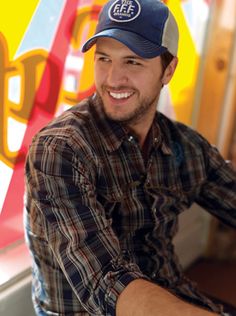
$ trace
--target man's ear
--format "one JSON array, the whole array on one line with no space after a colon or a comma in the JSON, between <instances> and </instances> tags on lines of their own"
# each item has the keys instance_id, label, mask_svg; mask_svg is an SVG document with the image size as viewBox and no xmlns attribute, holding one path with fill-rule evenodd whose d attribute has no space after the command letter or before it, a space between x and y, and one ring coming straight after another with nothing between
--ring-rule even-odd
<instances>
[{"instance_id":1,"label":"man's ear","mask_svg":"<svg viewBox=\"0 0 236 316\"><path fill-rule=\"evenodd\" d=\"M178 59L177 57L173 57L173 58L169 64L166 68L162 77L162 84L164 85L168 84L171 79L173 76L178 63Z\"/></svg>"}]
</instances>

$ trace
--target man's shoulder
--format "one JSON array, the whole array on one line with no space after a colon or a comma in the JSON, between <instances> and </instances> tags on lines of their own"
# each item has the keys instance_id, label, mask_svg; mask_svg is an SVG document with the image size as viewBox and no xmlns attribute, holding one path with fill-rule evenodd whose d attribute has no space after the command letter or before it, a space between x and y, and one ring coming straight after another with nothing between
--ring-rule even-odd
<instances>
[{"instance_id":1,"label":"man's shoulder","mask_svg":"<svg viewBox=\"0 0 236 316\"><path fill-rule=\"evenodd\" d=\"M65 111L61 114L53 119L39 131L35 136L35 138L51 136L50 137L68 138L72 137L77 134L78 135L82 135L83 133L87 133L88 129L91 129L91 126L94 120L90 110L90 99L85 99L76 105Z\"/></svg>"},{"instance_id":2,"label":"man's shoulder","mask_svg":"<svg viewBox=\"0 0 236 316\"><path fill-rule=\"evenodd\" d=\"M196 133L191 127L181 122L174 119L168 117L164 114L159 112L158 115L158 121L162 130L164 130L172 134L175 133Z\"/></svg>"},{"instance_id":3,"label":"man's shoulder","mask_svg":"<svg viewBox=\"0 0 236 316\"><path fill-rule=\"evenodd\" d=\"M168 138L169 142L176 142L180 143L184 146L197 148L202 149L206 146L210 146L210 145L206 138L203 136L196 130L192 127L179 121L174 120L169 118L163 114L161 112L159 115L159 122L161 129L164 133L164 137Z\"/></svg>"}]
</instances>

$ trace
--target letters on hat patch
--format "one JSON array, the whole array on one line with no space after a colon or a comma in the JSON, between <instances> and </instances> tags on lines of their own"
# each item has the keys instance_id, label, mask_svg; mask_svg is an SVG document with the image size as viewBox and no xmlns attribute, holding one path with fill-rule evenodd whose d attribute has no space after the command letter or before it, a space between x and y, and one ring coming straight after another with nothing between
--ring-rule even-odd
<instances>
[{"instance_id":1,"label":"letters on hat patch","mask_svg":"<svg viewBox=\"0 0 236 316\"><path fill-rule=\"evenodd\" d=\"M141 11L141 7L140 3L136 0L118 0L113 3L109 10L109 18L114 21L119 22L128 22L133 20L137 18L139 15Z\"/></svg>"}]
</instances>

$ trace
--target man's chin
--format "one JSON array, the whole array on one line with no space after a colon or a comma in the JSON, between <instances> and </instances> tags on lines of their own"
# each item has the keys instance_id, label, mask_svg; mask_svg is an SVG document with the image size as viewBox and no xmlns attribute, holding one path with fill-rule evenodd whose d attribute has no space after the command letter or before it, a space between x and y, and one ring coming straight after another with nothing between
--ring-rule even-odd
<instances>
[{"instance_id":1,"label":"man's chin","mask_svg":"<svg viewBox=\"0 0 236 316\"><path fill-rule=\"evenodd\" d=\"M130 124L133 120L133 116L132 118L131 115L126 114L126 115L123 113L118 113L114 111L109 110L110 107L111 109L111 106L106 104L108 103L106 101L100 94L96 93L96 98L97 100L100 104L102 110L107 118L112 121L125 125L126 125Z\"/></svg>"},{"instance_id":2,"label":"man's chin","mask_svg":"<svg viewBox=\"0 0 236 316\"><path fill-rule=\"evenodd\" d=\"M107 118L110 120L121 123L124 121L124 118L120 117L120 116L113 113L111 113L107 111L104 109L104 112Z\"/></svg>"}]
</instances>

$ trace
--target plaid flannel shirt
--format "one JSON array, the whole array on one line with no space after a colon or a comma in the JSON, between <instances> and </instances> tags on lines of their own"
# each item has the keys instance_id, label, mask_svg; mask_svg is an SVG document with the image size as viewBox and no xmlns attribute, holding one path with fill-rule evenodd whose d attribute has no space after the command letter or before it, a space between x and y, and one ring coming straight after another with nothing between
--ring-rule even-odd
<instances>
[{"instance_id":1,"label":"plaid flannel shirt","mask_svg":"<svg viewBox=\"0 0 236 316\"><path fill-rule=\"evenodd\" d=\"M178 228L178 215L196 202L208 211L230 225L236 227L236 175L229 163L225 162L216 149L197 133L183 124L171 121L162 114L157 113L149 133L145 159L135 136L120 124L106 119L95 96L93 96L70 109L54 120L35 136L30 147L26 164L26 194L25 223L26 237L33 260L33 299L37 315L115 315L115 308L117 299L122 290L134 279L143 278L157 283L181 298L219 313L223 311L197 290L196 286L185 277L174 251L172 240Z\"/></svg>"}]
</instances>

